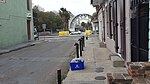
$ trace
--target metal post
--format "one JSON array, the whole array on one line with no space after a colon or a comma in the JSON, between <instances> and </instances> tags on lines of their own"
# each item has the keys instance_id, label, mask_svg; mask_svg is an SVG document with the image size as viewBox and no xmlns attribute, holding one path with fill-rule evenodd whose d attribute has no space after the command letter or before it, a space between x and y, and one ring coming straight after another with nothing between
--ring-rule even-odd
<instances>
[{"instance_id":1,"label":"metal post","mask_svg":"<svg viewBox=\"0 0 150 84\"><path fill-rule=\"evenodd\" d=\"M83 35L82 38L83 47L85 47L85 37Z\"/></svg>"},{"instance_id":2,"label":"metal post","mask_svg":"<svg viewBox=\"0 0 150 84\"><path fill-rule=\"evenodd\" d=\"M82 56L82 52L83 48L82 50L83 46L82 38L79 39L80 47L80 56Z\"/></svg>"},{"instance_id":3,"label":"metal post","mask_svg":"<svg viewBox=\"0 0 150 84\"><path fill-rule=\"evenodd\" d=\"M86 40L88 40L88 34L86 37Z\"/></svg>"},{"instance_id":4,"label":"metal post","mask_svg":"<svg viewBox=\"0 0 150 84\"><path fill-rule=\"evenodd\" d=\"M82 47L81 45L81 50L84 51L83 39L81 36L81 43Z\"/></svg>"},{"instance_id":5,"label":"metal post","mask_svg":"<svg viewBox=\"0 0 150 84\"><path fill-rule=\"evenodd\" d=\"M79 57L79 44L77 43L76 42L74 46L76 46L76 53L78 59Z\"/></svg>"},{"instance_id":6,"label":"metal post","mask_svg":"<svg viewBox=\"0 0 150 84\"><path fill-rule=\"evenodd\" d=\"M57 78L58 82L57 80L58 84L61 84L61 70L59 68L57 71Z\"/></svg>"},{"instance_id":7,"label":"metal post","mask_svg":"<svg viewBox=\"0 0 150 84\"><path fill-rule=\"evenodd\" d=\"M45 40L45 36L46 38L45 32L45 28L44 31L44 42Z\"/></svg>"},{"instance_id":8,"label":"metal post","mask_svg":"<svg viewBox=\"0 0 150 84\"><path fill-rule=\"evenodd\" d=\"M37 32L38 36L38 41L39 39L39 32Z\"/></svg>"}]
</instances>

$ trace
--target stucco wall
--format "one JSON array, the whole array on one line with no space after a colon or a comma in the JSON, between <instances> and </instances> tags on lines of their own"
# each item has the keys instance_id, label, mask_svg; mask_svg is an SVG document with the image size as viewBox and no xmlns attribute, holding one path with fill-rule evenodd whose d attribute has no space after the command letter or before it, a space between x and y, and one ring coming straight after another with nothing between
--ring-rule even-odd
<instances>
[{"instance_id":1,"label":"stucco wall","mask_svg":"<svg viewBox=\"0 0 150 84\"><path fill-rule=\"evenodd\" d=\"M107 16L106 11L106 6L108 5L106 1L104 13L105 17L105 35L106 45L109 50L113 53L115 53L115 44L114 40L109 38L107 34L108 33L107 30L107 18L106 14Z\"/></svg>"},{"instance_id":2,"label":"stucco wall","mask_svg":"<svg viewBox=\"0 0 150 84\"><path fill-rule=\"evenodd\" d=\"M12 46L19 43L26 42L28 41L27 28L27 4L26 0L6 0L6 3L0 3L0 12L1 10L0 15L0 48L5 48L11 46ZM31 26L33 25L31 22Z\"/></svg>"},{"instance_id":3,"label":"stucco wall","mask_svg":"<svg viewBox=\"0 0 150 84\"><path fill-rule=\"evenodd\" d=\"M126 25L125 23L126 31L126 61L129 62L131 61L131 24L130 17L131 19L131 15L130 11L131 13L130 8L130 0L125 0L126 6L125 5L126 9L125 12L126 10L126 18L125 16L126 20Z\"/></svg>"},{"instance_id":4,"label":"stucco wall","mask_svg":"<svg viewBox=\"0 0 150 84\"><path fill-rule=\"evenodd\" d=\"M98 20L99 26L98 24L99 28L99 39L102 43L103 41L103 22L102 13L102 9L101 9L98 14Z\"/></svg>"},{"instance_id":5,"label":"stucco wall","mask_svg":"<svg viewBox=\"0 0 150 84\"><path fill-rule=\"evenodd\" d=\"M106 44L108 45L106 45L109 50L113 53L115 54L116 53L115 50L115 44L114 40L113 40L108 37L106 39Z\"/></svg>"},{"instance_id":6,"label":"stucco wall","mask_svg":"<svg viewBox=\"0 0 150 84\"><path fill-rule=\"evenodd\" d=\"M118 48L118 53L121 53L121 34L120 21L120 12L119 8L120 10L120 5L118 0L117 1L118 5L117 3L117 15L118 27L118 44L119 50Z\"/></svg>"}]
</instances>

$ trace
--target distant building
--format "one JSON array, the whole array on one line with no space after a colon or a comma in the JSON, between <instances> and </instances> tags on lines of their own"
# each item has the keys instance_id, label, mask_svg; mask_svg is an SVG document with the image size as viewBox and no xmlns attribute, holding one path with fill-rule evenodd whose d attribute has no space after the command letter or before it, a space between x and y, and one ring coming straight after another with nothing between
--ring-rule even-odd
<instances>
[{"instance_id":1,"label":"distant building","mask_svg":"<svg viewBox=\"0 0 150 84\"><path fill-rule=\"evenodd\" d=\"M0 0L0 48L6 48L20 43L27 42L31 40L33 40L33 27L32 10L32 0Z\"/></svg>"}]
</instances>

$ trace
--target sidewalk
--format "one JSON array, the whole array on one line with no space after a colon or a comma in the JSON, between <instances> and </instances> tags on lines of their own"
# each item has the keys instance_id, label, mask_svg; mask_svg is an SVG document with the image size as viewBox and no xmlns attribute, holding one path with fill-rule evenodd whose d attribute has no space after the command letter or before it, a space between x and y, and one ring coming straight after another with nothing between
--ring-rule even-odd
<instances>
[{"instance_id":1,"label":"sidewalk","mask_svg":"<svg viewBox=\"0 0 150 84\"><path fill-rule=\"evenodd\" d=\"M0 55L3 54L11 52L17 50L21 49L26 47L33 46L36 44L40 43L40 41L32 41L30 42L22 43L15 45L14 46L3 49L0 49Z\"/></svg>"},{"instance_id":2,"label":"sidewalk","mask_svg":"<svg viewBox=\"0 0 150 84\"><path fill-rule=\"evenodd\" d=\"M116 73L114 72L118 73L120 72L121 73L127 73L127 69L122 67L116 68L112 66L112 62L109 57L110 54L113 54L106 48L100 48L98 37L92 37L87 40L86 41L86 46L83 53L83 57L82 58L84 59L85 63L85 69L83 70L71 71L71 70L69 71L67 76L65 80L63 80L63 84L107 84L107 78L106 74L109 73ZM100 77L101 75L102 79L104 78L104 80L100 80L101 79Z\"/></svg>"}]
</instances>

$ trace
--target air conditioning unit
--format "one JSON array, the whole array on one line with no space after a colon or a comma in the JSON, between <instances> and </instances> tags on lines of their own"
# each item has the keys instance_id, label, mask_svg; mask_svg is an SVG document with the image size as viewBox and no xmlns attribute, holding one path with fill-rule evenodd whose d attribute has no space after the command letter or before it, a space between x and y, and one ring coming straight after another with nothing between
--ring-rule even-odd
<instances>
[{"instance_id":1,"label":"air conditioning unit","mask_svg":"<svg viewBox=\"0 0 150 84\"><path fill-rule=\"evenodd\" d=\"M32 15L29 11L27 14L27 18L31 18L32 16Z\"/></svg>"}]
</instances>

